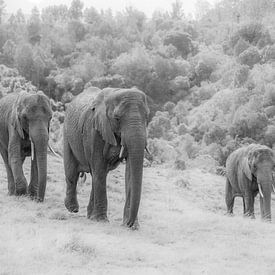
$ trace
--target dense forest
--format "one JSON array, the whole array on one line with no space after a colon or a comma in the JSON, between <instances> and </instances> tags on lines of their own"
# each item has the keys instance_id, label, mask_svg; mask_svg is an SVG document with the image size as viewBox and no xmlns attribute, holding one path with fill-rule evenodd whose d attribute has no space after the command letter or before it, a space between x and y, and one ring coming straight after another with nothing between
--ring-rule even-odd
<instances>
[{"instance_id":1,"label":"dense forest","mask_svg":"<svg viewBox=\"0 0 275 275\"><path fill-rule=\"evenodd\" d=\"M30 15L24 15L20 9L14 14L6 14L5 1L1 0L0 5L0 93L4 94L23 89L41 90L51 98L55 115L52 122L51 130L52 140L57 150L61 151L62 125L64 118L64 104L71 101L73 97L91 86L104 87L137 87L148 95L151 112L150 122L148 126L148 145L157 163L172 162L177 168L184 169L192 159L207 157L212 159L216 167L223 166L229 153L245 143L258 142L272 147L275 142L275 6L274 0L223 0L212 6L205 0L197 1L195 19L186 15L179 0L175 1L168 12L155 12L150 19L142 12L131 7L115 14L110 10L98 11L93 7L85 7L80 0L73 0L70 6L62 5L49 6L41 11L35 6Z\"/></svg>"}]
</instances>

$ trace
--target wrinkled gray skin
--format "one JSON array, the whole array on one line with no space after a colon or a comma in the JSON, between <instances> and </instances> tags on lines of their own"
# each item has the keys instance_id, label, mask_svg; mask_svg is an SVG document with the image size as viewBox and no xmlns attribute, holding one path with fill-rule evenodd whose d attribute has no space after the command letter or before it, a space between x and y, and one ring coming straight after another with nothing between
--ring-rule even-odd
<instances>
[{"instance_id":1,"label":"wrinkled gray skin","mask_svg":"<svg viewBox=\"0 0 275 275\"><path fill-rule=\"evenodd\" d=\"M0 99L0 151L6 167L8 183L8 191L10 195L23 195L28 192L30 196L39 201L43 201L45 193L47 170L47 148L49 136L49 125L52 114L49 99L41 92L31 94L24 91L10 94ZM24 161L27 156L31 156L31 140L33 141L34 147L33 159L31 162L31 178L29 186L27 186L27 181L24 175L22 167Z\"/></svg>"},{"instance_id":2,"label":"wrinkled gray skin","mask_svg":"<svg viewBox=\"0 0 275 275\"><path fill-rule=\"evenodd\" d=\"M225 195L228 215L233 213L234 198L237 196L243 197L244 215L254 218L254 200L259 191L261 187L263 198L260 193L260 200L261 216L263 220L271 221L271 194L273 182L272 170L274 167L274 155L272 150L266 146L254 144L252 144L246 147L240 148L233 152L228 158L226 164L226 171L227 175L226 184L226 188Z\"/></svg>"},{"instance_id":3,"label":"wrinkled gray skin","mask_svg":"<svg viewBox=\"0 0 275 275\"><path fill-rule=\"evenodd\" d=\"M64 164L67 187L66 191L65 206L71 212L78 212L79 208L76 190L78 178L81 172L89 172L92 176L92 187L89 204L87 208L87 214L88 218L96 220L107 220L107 207L106 178L108 171L115 169L124 157L126 160L126 171L125 175L126 199L124 210L123 222L126 226L135 228L138 227L137 217L141 195L144 151L146 144L146 127L149 111L144 93L136 89L117 89L107 88L102 91L93 87L93 92L85 91L80 94L67 106L64 127ZM119 156L122 144L125 148L124 152L120 159Z\"/></svg>"}]
</instances>

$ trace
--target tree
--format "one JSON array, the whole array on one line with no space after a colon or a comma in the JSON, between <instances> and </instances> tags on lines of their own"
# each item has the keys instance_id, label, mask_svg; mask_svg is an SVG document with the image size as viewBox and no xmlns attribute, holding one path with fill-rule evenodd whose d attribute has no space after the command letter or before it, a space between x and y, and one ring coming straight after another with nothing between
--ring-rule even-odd
<instances>
[{"instance_id":1,"label":"tree","mask_svg":"<svg viewBox=\"0 0 275 275\"><path fill-rule=\"evenodd\" d=\"M176 19L182 19L184 16L183 5L181 1L180 0L176 0L176 1L172 3L172 7L171 18Z\"/></svg>"},{"instance_id":2,"label":"tree","mask_svg":"<svg viewBox=\"0 0 275 275\"><path fill-rule=\"evenodd\" d=\"M16 47L15 43L11 40L7 40L3 47L3 54L5 58L5 60L7 65L12 66L14 61L14 57L16 49Z\"/></svg>"},{"instance_id":3,"label":"tree","mask_svg":"<svg viewBox=\"0 0 275 275\"><path fill-rule=\"evenodd\" d=\"M4 1L5 0L0 0L0 24L2 24L2 18L4 14L6 6L6 5Z\"/></svg>"},{"instance_id":4,"label":"tree","mask_svg":"<svg viewBox=\"0 0 275 275\"><path fill-rule=\"evenodd\" d=\"M35 44L40 42L41 37L40 32L41 34L41 26L40 13L37 7L34 7L32 10L30 18L28 22L27 31L28 29L28 38L30 43L34 45Z\"/></svg>"},{"instance_id":5,"label":"tree","mask_svg":"<svg viewBox=\"0 0 275 275\"><path fill-rule=\"evenodd\" d=\"M21 9L18 9L18 10L16 14L16 20L17 24L25 24L26 20L25 22L25 18L24 15Z\"/></svg>"},{"instance_id":6,"label":"tree","mask_svg":"<svg viewBox=\"0 0 275 275\"><path fill-rule=\"evenodd\" d=\"M16 66L19 71L19 73L23 75L26 79L31 80L32 76L33 64L33 54L32 49L30 44L26 43L27 44L20 45L17 47L15 55L15 60Z\"/></svg>"},{"instance_id":7,"label":"tree","mask_svg":"<svg viewBox=\"0 0 275 275\"><path fill-rule=\"evenodd\" d=\"M100 15L94 7L89 7L91 8L86 8L84 11L84 21L89 24L95 24L100 21Z\"/></svg>"},{"instance_id":8,"label":"tree","mask_svg":"<svg viewBox=\"0 0 275 275\"><path fill-rule=\"evenodd\" d=\"M195 4L195 13L196 19L200 19L209 12L210 8L210 3L206 0L197 0Z\"/></svg>"},{"instance_id":9,"label":"tree","mask_svg":"<svg viewBox=\"0 0 275 275\"><path fill-rule=\"evenodd\" d=\"M57 5L49 6L42 10L42 12L41 17L43 22L47 24L53 24L57 22L60 23L62 23L66 21L68 17L68 9L66 5L60 4L62 5Z\"/></svg>"},{"instance_id":10,"label":"tree","mask_svg":"<svg viewBox=\"0 0 275 275\"><path fill-rule=\"evenodd\" d=\"M69 14L72 19L79 20L83 15L82 10L84 6L83 2L82 2L79 0L73 0L71 3L71 5L69 9Z\"/></svg>"}]
</instances>

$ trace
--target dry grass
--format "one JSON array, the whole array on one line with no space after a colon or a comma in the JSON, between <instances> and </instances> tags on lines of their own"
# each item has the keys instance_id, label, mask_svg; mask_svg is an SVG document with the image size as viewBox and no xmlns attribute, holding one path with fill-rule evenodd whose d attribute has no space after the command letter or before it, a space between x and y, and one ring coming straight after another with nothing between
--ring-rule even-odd
<instances>
[{"instance_id":1,"label":"dry grass","mask_svg":"<svg viewBox=\"0 0 275 275\"><path fill-rule=\"evenodd\" d=\"M2 181L0 188L0 232L0 274L162 274L275 274L274 254L275 250L274 225L260 222L258 214L256 220L242 218L242 206L239 199L236 206L236 215L231 218L224 216L225 209L224 200L224 178L195 169L179 172L160 167L145 168L142 200L140 210L140 219L141 227L139 231L131 231L121 226L124 197L124 165L112 172L108 177L109 223L96 223L85 218L90 189L90 178L78 188L80 211L77 215L68 213L63 204L65 189L62 160L49 156L49 168L46 201L42 204L38 204L24 197L17 198L7 196L6 174L1 160L0 173ZM275 203L273 203L273 213L275 213ZM27 162L25 171L29 172Z\"/></svg>"}]
</instances>

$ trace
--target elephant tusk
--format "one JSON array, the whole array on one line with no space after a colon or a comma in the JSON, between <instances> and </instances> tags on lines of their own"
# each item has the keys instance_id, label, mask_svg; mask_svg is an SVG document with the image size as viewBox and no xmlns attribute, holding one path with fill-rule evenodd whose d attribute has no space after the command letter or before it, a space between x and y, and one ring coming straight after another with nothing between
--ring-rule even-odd
<instances>
[{"instance_id":1,"label":"elephant tusk","mask_svg":"<svg viewBox=\"0 0 275 275\"><path fill-rule=\"evenodd\" d=\"M48 145L48 146L50 150L56 157L60 158L60 155L57 154L49 144Z\"/></svg>"},{"instance_id":2,"label":"elephant tusk","mask_svg":"<svg viewBox=\"0 0 275 275\"><path fill-rule=\"evenodd\" d=\"M146 145L145 149L147 153L151 156L152 154L151 153L147 147Z\"/></svg>"},{"instance_id":3,"label":"elephant tusk","mask_svg":"<svg viewBox=\"0 0 275 275\"><path fill-rule=\"evenodd\" d=\"M264 197L260 184L258 184L259 192L260 195L263 199Z\"/></svg>"},{"instance_id":4,"label":"elephant tusk","mask_svg":"<svg viewBox=\"0 0 275 275\"><path fill-rule=\"evenodd\" d=\"M31 139L30 138L31 144L31 159L33 162L34 158L34 145Z\"/></svg>"},{"instance_id":5,"label":"elephant tusk","mask_svg":"<svg viewBox=\"0 0 275 275\"><path fill-rule=\"evenodd\" d=\"M124 146L122 144L119 156L119 158L123 158L122 157L124 150Z\"/></svg>"}]
</instances>

